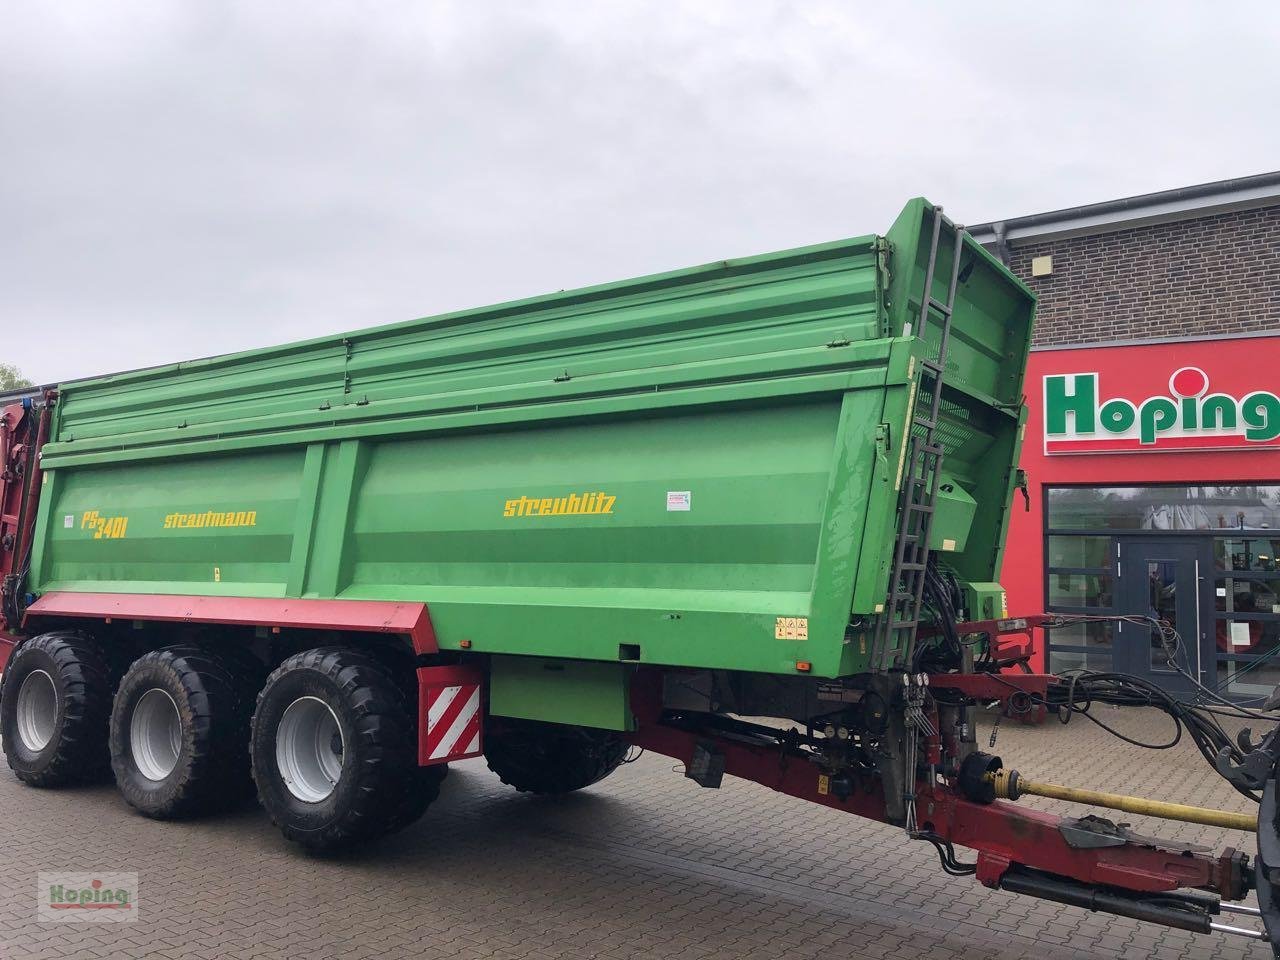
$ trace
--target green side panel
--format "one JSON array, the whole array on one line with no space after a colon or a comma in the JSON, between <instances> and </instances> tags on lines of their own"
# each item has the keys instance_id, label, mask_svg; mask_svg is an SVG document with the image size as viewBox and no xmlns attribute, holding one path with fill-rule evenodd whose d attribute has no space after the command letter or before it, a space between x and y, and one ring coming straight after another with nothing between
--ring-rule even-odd
<instances>
[{"instance_id":1,"label":"green side panel","mask_svg":"<svg viewBox=\"0 0 1280 960\"><path fill-rule=\"evenodd\" d=\"M500 656L491 658L489 678L489 712L494 715L560 723L623 731L635 729L628 701L632 667L619 663L604 663L535 657Z\"/></svg>"},{"instance_id":2,"label":"green side panel","mask_svg":"<svg viewBox=\"0 0 1280 960\"><path fill-rule=\"evenodd\" d=\"M437 635L449 646L468 639L472 650L618 660L622 644L635 647L638 661L792 673L799 659L832 673L837 668L868 487L865 476L836 484L843 504L828 511L833 475L869 471L881 391L866 389L826 402L724 410L655 420L636 419L374 445L350 525L351 579L338 596L361 599L428 599ZM809 618L808 640L776 638L778 617ZM844 590L834 605L822 606L834 588L815 586L833 564ZM448 463L448 471L431 471L435 463Z\"/></svg>"},{"instance_id":3,"label":"green side panel","mask_svg":"<svg viewBox=\"0 0 1280 960\"><path fill-rule=\"evenodd\" d=\"M863 672L869 665L857 632L884 607L904 450L925 342L909 329L909 314L918 308L925 201L912 201L886 238L867 237L738 260L281 347L63 385L43 461L46 471L31 579L33 589L425 601L441 646L525 664L533 657L605 662L612 677L623 661L792 674L803 661L820 677ZM1031 296L980 249L966 250L943 412L948 474L956 488L939 517L957 548L944 556L964 581L992 582L1003 541L1019 437L1021 381L1030 321Z\"/></svg>"},{"instance_id":4,"label":"green side panel","mask_svg":"<svg viewBox=\"0 0 1280 960\"><path fill-rule=\"evenodd\" d=\"M304 451L284 450L227 457L170 460L162 464L123 464L83 470L58 470L45 488L52 493L40 517L38 539L43 546L36 583L39 591L56 590L194 594L277 598L285 595L300 507L300 482Z\"/></svg>"},{"instance_id":5,"label":"green side panel","mask_svg":"<svg viewBox=\"0 0 1280 960\"><path fill-rule=\"evenodd\" d=\"M44 450L48 467L109 460L126 449L135 458L469 427L485 429L493 424L631 411L748 397L840 390L840 373L865 361L857 351L833 353L828 344L849 343L883 353L883 289L877 238L865 237L701 267L263 350L65 384L54 439Z\"/></svg>"}]
</instances>

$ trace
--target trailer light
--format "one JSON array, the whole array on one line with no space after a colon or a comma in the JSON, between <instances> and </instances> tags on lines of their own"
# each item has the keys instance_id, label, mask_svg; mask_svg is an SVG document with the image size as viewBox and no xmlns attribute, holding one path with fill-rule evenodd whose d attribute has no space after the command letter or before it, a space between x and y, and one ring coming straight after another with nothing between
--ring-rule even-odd
<instances>
[{"instance_id":1,"label":"trailer light","mask_svg":"<svg viewBox=\"0 0 1280 960\"><path fill-rule=\"evenodd\" d=\"M812 666L810 661L796 661L795 667L798 672L806 673L811 671Z\"/></svg>"},{"instance_id":2,"label":"trailer light","mask_svg":"<svg viewBox=\"0 0 1280 960\"><path fill-rule=\"evenodd\" d=\"M460 640L459 645L461 649L470 649L472 645L472 641L468 639Z\"/></svg>"}]
</instances>

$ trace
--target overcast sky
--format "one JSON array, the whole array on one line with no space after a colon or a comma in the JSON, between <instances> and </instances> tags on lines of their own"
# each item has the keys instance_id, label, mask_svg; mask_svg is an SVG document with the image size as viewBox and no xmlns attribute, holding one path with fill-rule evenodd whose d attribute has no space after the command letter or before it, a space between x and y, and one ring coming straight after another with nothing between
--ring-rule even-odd
<instances>
[{"instance_id":1,"label":"overcast sky","mask_svg":"<svg viewBox=\"0 0 1280 960\"><path fill-rule=\"evenodd\" d=\"M713 260L883 230L906 198L923 193L972 223L1280 168L1280 4L671 2L171 2L0 0L0 356L43 383L324 334Z\"/></svg>"}]
</instances>

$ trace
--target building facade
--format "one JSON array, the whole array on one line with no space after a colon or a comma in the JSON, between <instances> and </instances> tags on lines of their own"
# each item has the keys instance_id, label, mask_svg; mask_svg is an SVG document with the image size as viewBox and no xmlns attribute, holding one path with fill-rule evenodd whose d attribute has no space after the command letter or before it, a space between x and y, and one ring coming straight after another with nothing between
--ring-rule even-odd
<instances>
[{"instance_id":1,"label":"building facade","mask_svg":"<svg viewBox=\"0 0 1280 960\"><path fill-rule=\"evenodd\" d=\"M972 233L1026 282L1040 297L1026 389L1029 409L1021 465L1029 476L1030 504L1015 503L1002 577L1011 613L1046 611L1100 618L1050 631L1039 664L1055 673L1080 667L1140 674L1183 696L1200 684L1242 702L1267 696L1280 680L1280 303L1280 178L1276 173L980 225ZM1138 620L1118 621L1121 616L1153 618L1172 624L1177 638Z\"/></svg>"}]
</instances>

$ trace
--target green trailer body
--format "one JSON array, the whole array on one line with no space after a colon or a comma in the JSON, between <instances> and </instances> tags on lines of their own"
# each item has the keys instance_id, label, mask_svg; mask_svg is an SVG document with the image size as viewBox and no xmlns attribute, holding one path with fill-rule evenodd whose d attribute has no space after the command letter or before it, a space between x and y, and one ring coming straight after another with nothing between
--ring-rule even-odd
<instances>
[{"instance_id":1,"label":"green trailer body","mask_svg":"<svg viewBox=\"0 0 1280 960\"><path fill-rule=\"evenodd\" d=\"M938 326L919 327L932 207L917 198L885 234L758 256L305 342L62 385L42 461L44 471L29 590L425 602L441 649L500 655L709 668L836 677L873 670L871 628L884 606L894 549L898 492L921 359L937 349ZM947 452L932 545L962 583L989 594L997 580L1020 442L1023 378L1035 298L995 260L966 236L950 333L939 433ZM943 296L952 253L943 248L932 293Z\"/></svg>"}]
</instances>

